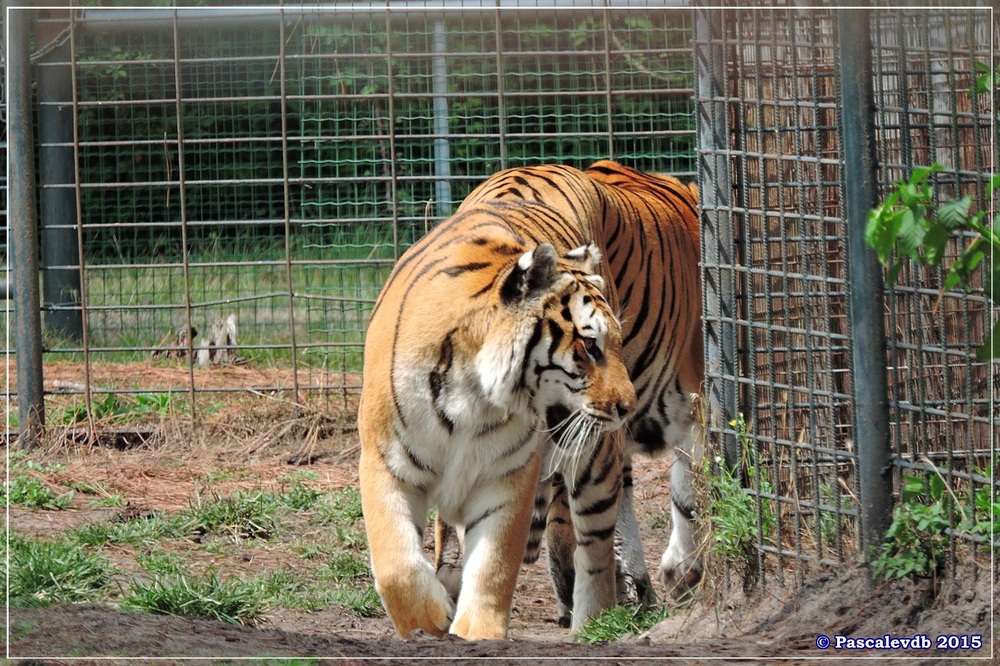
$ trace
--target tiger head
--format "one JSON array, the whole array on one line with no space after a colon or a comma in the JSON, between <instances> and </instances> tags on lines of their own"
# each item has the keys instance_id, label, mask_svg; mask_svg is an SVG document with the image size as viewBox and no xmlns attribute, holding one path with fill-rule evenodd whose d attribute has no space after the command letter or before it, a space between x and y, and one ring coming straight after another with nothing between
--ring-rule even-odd
<instances>
[{"instance_id":1,"label":"tiger head","mask_svg":"<svg viewBox=\"0 0 1000 666\"><path fill-rule=\"evenodd\" d=\"M544 418L550 430L557 430L553 438L558 442L567 437L579 442L594 441L599 433L620 428L637 403L636 392L622 360L621 327L603 294L604 279L595 272L601 254L593 244L582 246L559 257L551 244L544 243L520 255L498 282L498 313L475 360L483 392L492 403L508 409L531 409Z\"/></svg>"}]
</instances>

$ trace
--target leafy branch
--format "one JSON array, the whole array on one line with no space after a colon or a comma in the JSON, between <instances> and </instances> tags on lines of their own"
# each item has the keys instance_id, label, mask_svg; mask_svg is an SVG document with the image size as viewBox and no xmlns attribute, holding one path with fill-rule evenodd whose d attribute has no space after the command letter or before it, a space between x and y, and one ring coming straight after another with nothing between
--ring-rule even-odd
<instances>
[{"instance_id":1,"label":"leafy branch","mask_svg":"<svg viewBox=\"0 0 1000 666\"><path fill-rule=\"evenodd\" d=\"M988 259L984 288L996 303L1000 303L991 285L1000 285L1000 265L996 260L1000 246L1000 229L995 220L992 228L986 223L984 210L972 211L972 198L968 196L935 205L931 175L944 169L942 165L935 163L928 167L915 168L909 179L898 181L887 199L868 214L865 238L883 264L889 267L887 281L890 287L894 285L906 258L921 266L940 266L944 260L947 243L956 233L969 232L977 234L964 250L949 266L941 292L958 287L971 289L970 279L976 270ZM1000 327L995 327L987 342L977 355L979 359L1000 358ZM994 175L988 183L986 194L987 200L1000 185L1000 175Z\"/></svg>"}]
</instances>

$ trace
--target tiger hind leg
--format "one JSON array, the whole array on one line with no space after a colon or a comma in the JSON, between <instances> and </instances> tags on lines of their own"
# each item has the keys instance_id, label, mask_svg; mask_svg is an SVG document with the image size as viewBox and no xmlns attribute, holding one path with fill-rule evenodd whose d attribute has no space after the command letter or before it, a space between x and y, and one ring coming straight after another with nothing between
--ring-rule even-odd
<instances>
[{"instance_id":1,"label":"tiger hind leg","mask_svg":"<svg viewBox=\"0 0 1000 666\"><path fill-rule=\"evenodd\" d=\"M571 624L575 580L574 557L576 543L566 487L561 475L555 473L551 485L551 501L548 506L548 513L545 526L545 534L548 558L548 571L556 594L557 606L557 622L561 627L569 628Z\"/></svg>"},{"instance_id":2,"label":"tiger hind leg","mask_svg":"<svg viewBox=\"0 0 1000 666\"><path fill-rule=\"evenodd\" d=\"M456 527L445 522L438 515L435 519L435 554L434 565L437 578L447 590L453 602L456 602L460 593L462 569L461 561L463 549L462 544L462 537Z\"/></svg>"},{"instance_id":3,"label":"tiger hind leg","mask_svg":"<svg viewBox=\"0 0 1000 666\"><path fill-rule=\"evenodd\" d=\"M623 489L617 517L615 538L617 603L621 605L637 605L647 609L654 607L658 601L647 569L635 513L632 475L631 456L626 452L623 467Z\"/></svg>"},{"instance_id":4,"label":"tiger hind leg","mask_svg":"<svg viewBox=\"0 0 1000 666\"><path fill-rule=\"evenodd\" d=\"M695 519L695 496L690 455L679 449L675 449L674 454L675 461L671 473L671 513L673 526L668 545L661 559L658 575L666 591L678 598L701 581L703 569L703 564L698 552L696 540L697 530Z\"/></svg>"}]
</instances>

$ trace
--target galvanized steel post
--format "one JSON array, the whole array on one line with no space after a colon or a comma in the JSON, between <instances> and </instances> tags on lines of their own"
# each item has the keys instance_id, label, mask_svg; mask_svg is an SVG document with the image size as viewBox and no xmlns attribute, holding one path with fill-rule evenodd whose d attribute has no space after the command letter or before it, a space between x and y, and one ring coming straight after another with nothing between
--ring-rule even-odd
<instances>
[{"instance_id":1,"label":"galvanized steel post","mask_svg":"<svg viewBox=\"0 0 1000 666\"><path fill-rule=\"evenodd\" d=\"M40 239L43 277L42 286L44 321L47 331L74 341L81 341L83 337L83 322L80 301L81 294L78 241L75 227L77 220L73 139L72 75L70 68L69 44L67 39L47 51L45 58L36 67L37 78L39 150L38 154ZM55 43L64 38L58 29L69 26L66 10L67 24L53 23L37 24L35 40L39 43Z\"/></svg>"},{"instance_id":2,"label":"galvanized steel post","mask_svg":"<svg viewBox=\"0 0 1000 666\"><path fill-rule=\"evenodd\" d=\"M732 271L722 269L734 265L735 247L732 220L732 190L728 152L728 122L725 98L725 48L722 44L724 10L696 7L694 15L694 65L696 85L699 190L702 210L702 233L704 328L707 376L722 376L723 380L706 387L706 397L711 401L710 408L720 408L723 422L736 418L739 410L736 379L738 374L736 316L736 292ZM722 451L727 466L732 470L739 470L739 449L735 435L727 435L722 442Z\"/></svg>"},{"instance_id":3,"label":"galvanized steel post","mask_svg":"<svg viewBox=\"0 0 1000 666\"><path fill-rule=\"evenodd\" d=\"M44 401L42 375L42 349L39 280L38 240L33 130L32 83L29 46L34 9L12 9L8 11L9 84L7 105L8 119L8 169L10 206L8 211L11 233L9 240L13 276L16 286L14 293L15 338L20 439L22 448L35 445L44 425Z\"/></svg>"},{"instance_id":4,"label":"galvanized steel post","mask_svg":"<svg viewBox=\"0 0 1000 666\"><path fill-rule=\"evenodd\" d=\"M867 212L875 205L878 192L870 11L865 9L840 9L838 13L838 28L844 162L845 212L847 222L849 295L853 377L852 394L854 421L854 445L857 452L861 517L861 538L863 553L881 542L891 522L892 500L891 450L890 443L883 273L875 255L864 240Z\"/></svg>"},{"instance_id":5,"label":"galvanized steel post","mask_svg":"<svg viewBox=\"0 0 1000 666\"><path fill-rule=\"evenodd\" d=\"M433 40L434 57L432 63L432 74L434 122L434 151L435 191L437 212L440 217L448 217L451 213L450 151L448 138L449 122L447 71L447 39L444 21L436 21L434 25Z\"/></svg>"}]
</instances>

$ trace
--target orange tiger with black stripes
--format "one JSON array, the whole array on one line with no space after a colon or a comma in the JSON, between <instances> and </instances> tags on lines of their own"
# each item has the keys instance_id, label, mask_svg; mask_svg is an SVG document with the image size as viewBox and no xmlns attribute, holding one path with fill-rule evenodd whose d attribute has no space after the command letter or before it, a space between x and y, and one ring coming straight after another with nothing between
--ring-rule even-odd
<instances>
[{"instance_id":1,"label":"orange tiger with black stripes","mask_svg":"<svg viewBox=\"0 0 1000 666\"><path fill-rule=\"evenodd\" d=\"M361 496L376 587L398 634L404 638L419 629L437 636L449 632L470 640L506 638L517 572L524 557L543 457L555 457L574 469L592 469L591 478L580 489L588 498L616 497L621 484L620 448L602 446L602 433L620 428L636 405L636 394L621 358L621 329L597 268L601 253L561 210L540 202L487 201L464 206L407 251L394 268L373 309L366 337L362 395L359 410ZM428 507L432 504L441 520L459 528L465 549L459 591L455 602L421 549ZM614 559L610 546L598 541L588 547L581 539L578 562L598 578L599 566ZM555 237L550 229L567 229Z\"/></svg>"},{"instance_id":2,"label":"orange tiger with black stripes","mask_svg":"<svg viewBox=\"0 0 1000 666\"><path fill-rule=\"evenodd\" d=\"M415 451L387 454L401 443L399 395L385 395L385 382L369 374L367 359L399 341L399 324L379 323L381 343L372 340L376 316L369 329L361 423L380 424L381 436L365 435L373 427L362 425L362 497L383 496L389 479L408 487L408 500L366 508L377 586L401 635L416 627L474 638L504 635L516 566L513 560L537 558L543 536L547 539L550 570L558 598L560 623L577 632L586 620L618 601L655 602L639 539L633 504L630 457L639 451L654 456L674 448L672 534L659 571L665 585L696 583L702 573L695 546L690 458L700 441L700 430L692 414L692 395L701 390L703 358L700 335L699 239L695 188L668 176L646 174L604 160L583 171L558 165L517 168L498 173L478 187L430 240L442 268L407 267L393 291L404 292L447 267L466 275L464 253L465 245L476 243L477 220L487 209L526 244L517 250L550 245L562 261L584 261L583 273L593 269L599 255L606 257L596 278L580 275L577 284L608 284L602 299L591 293L592 302L600 304L609 332L595 364L606 363L619 388L635 383L635 408L624 439L605 433L597 444L595 434L612 431L632 409L619 395L618 418L586 426L567 401L530 393L527 412L547 433L536 463L542 474L537 488L530 488L535 468L525 467L517 473L518 489L504 496L532 517L512 520L484 534L482 515L494 516L492 499L463 497L461 510L444 512L440 505L438 482L463 486L491 465L493 475L506 470L492 462L480 466L475 441L441 437L442 429L424 428L423 444L442 456L433 462L417 457ZM454 616L450 596L433 582L433 569L417 556L423 515L418 510L431 495L439 502L440 519L458 525L465 549ZM435 413L440 402L441 367L455 373L454 345L427 344L414 358L424 364L412 376L413 412ZM528 339L549 351L513 387L530 382L566 341L567 332L543 340L533 333ZM440 343L454 320L440 317L449 308L433 295L430 321ZM494 437L493 417L485 414L469 426L501 446L508 440ZM387 542L375 534L404 517L412 520L406 542L397 526ZM508 269L502 267L491 281L472 292L475 297L494 292ZM366 455L369 467L384 468L382 482L374 486L365 482ZM505 336L513 358L536 358L536 351L523 355L517 338ZM491 614L492 631L469 630L484 614ZM484 555L483 541L504 545L502 555ZM474 299L462 307L464 316L480 317ZM460 385L450 382L448 398L454 405ZM619 342L627 379L616 369ZM368 381L379 382L381 397L371 397ZM562 322L577 321L578 314L562 311ZM508 372L512 364L500 362L494 372ZM475 363L465 373L488 371ZM481 578L492 567L492 584ZM521 253L516 265L531 264ZM506 590L498 604L495 589ZM451 449L472 444L473 451ZM376 311L384 310L385 292Z\"/></svg>"}]
</instances>

